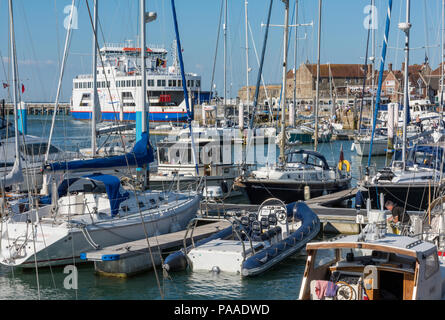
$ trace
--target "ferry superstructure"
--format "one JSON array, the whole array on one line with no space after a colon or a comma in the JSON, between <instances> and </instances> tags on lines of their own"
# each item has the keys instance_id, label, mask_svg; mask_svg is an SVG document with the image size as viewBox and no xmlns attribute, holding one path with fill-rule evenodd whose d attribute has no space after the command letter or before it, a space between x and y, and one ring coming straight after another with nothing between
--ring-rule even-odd
<instances>
[{"instance_id":1,"label":"ferry superstructure","mask_svg":"<svg viewBox=\"0 0 445 320\"><path fill-rule=\"evenodd\" d=\"M98 58L97 77L97 87L102 120L115 121L134 121L136 113L136 104L140 101L141 87L140 49L129 44L107 44L100 49L100 54ZM180 70L176 56L175 42L173 48L173 65L167 67L167 50L160 45L150 45L147 49L146 71L147 77L147 104L149 108L149 121L185 122L187 118L187 113ZM93 104L93 76L89 75L78 75L73 81L73 89L70 110L74 119L85 120L91 119ZM201 91L201 76L193 73L187 73L186 78L189 97L197 97Z\"/></svg>"}]
</instances>

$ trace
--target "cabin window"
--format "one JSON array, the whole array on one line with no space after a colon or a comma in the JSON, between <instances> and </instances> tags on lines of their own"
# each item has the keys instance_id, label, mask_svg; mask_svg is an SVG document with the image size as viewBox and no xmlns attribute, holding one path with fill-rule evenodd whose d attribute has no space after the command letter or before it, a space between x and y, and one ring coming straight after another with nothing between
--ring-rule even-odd
<instances>
[{"instance_id":1,"label":"cabin window","mask_svg":"<svg viewBox=\"0 0 445 320\"><path fill-rule=\"evenodd\" d=\"M131 87L136 87L136 80L132 80L131 83Z\"/></svg>"},{"instance_id":2,"label":"cabin window","mask_svg":"<svg viewBox=\"0 0 445 320\"><path fill-rule=\"evenodd\" d=\"M47 144L45 143L41 143L43 144L38 143L38 144L27 144L25 149L22 145L21 147L22 153L24 153L29 156L33 156L42 155L46 154L47 148ZM50 146L49 154L59 153L59 150L53 146Z\"/></svg>"},{"instance_id":3,"label":"cabin window","mask_svg":"<svg viewBox=\"0 0 445 320\"><path fill-rule=\"evenodd\" d=\"M126 83L126 87L131 87L131 80L127 80Z\"/></svg>"},{"instance_id":4,"label":"cabin window","mask_svg":"<svg viewBox=\"0 0 445 320\"><path fill-rule=\"evenodd\" d=\"M166 80L160 79L158 80L157 81L157 86L160 87L165 87L166 85Z\"/></svg>"},{"instance_id":5,"label":"cabin window","mask_svg":"<svg viewBox=\"0 0 445 320\"><path fill-rule=\"evenodd\" d=\"M150 79L147 81L147 85L150 87L154 87L154 80L152 79Z\"/></svg>"},{"instance_id":6,"label":"cabin window","mask_svg":"<svg viewBox=\"0 0 445 320\"><path fill-rule=\"evenodd\" d=\"M142 80L137 80L137 86L140 87L142 86Z\"/></svg>"},{"instance_id":7,"label":"cabin window","mask_svg":"<svg viewBox=\"0 0 445 320\"><path fill-rule=\"evenodd\" d=\"M330 264L336 261L336 254L335 249L319 249L316 254L314 264L314 268L317 268L325 265Z\"/></svg>"},{"instance_id":8,"label":"cabin window","mask_svg":"<svg viewBox=\"0 0 445 320\"><path fill-rule=\"evenodd\" d=\"M435 252L433 252L433 253L427 256L425 260L425 279L427 279L436 273L439 268L437 253Z\"/></svg>"},{"instance_id":9,"label":"cabin window","mask_svg":"<svg viewBox=\"0 0 445 320\"><path fill-rule=\"evenodd\" d=\"M178 87L182 87L182 80L178 80Z\"/></svg>"}]
</instances>

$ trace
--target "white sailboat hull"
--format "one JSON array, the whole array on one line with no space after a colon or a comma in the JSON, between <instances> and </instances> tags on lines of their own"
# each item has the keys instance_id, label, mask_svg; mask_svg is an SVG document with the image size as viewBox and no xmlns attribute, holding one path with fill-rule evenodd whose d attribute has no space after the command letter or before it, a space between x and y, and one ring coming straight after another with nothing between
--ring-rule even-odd
<instances>
[{"instance_id":1,"label":"white sailboat hull","mask_svg":"<svg viewBox=\"0 0 445 320\"><path fill-rule=\"evenodd\" d=\"M61 225L54 225L50 221L46 223L42 222L32 225L25 222L6 222L3 228L0 257L0 264L29 268L51 266L72 264L84 261L79 258L81 254L95 249L96 245L100 248L145 238L145 231L148 237L155 235L178 231L185 228L187 224L196 214L201 196L196 195L183 204L154 212L146 213L142 212L145 230L142 224L140 214L134 214L123 218L113 219L84 226L68 226L65 222ZM18 252L17 247L22 247Z\"/></svg>"}]
</instances>

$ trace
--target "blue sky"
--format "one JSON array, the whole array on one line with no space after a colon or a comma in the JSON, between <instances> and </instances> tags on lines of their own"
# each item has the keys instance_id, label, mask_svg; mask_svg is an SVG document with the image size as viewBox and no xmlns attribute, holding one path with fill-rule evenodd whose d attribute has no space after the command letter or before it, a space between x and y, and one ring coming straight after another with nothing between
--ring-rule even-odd
<instances>
[{"instance_id":1,"label":"blue sky","mask_svg":"<svg viewBox=\"0 0 445 320\"><path fill-rule=\"evenodd\" d=\"M59 73L59 60L62 54L66 30L63 25L67 15L63 10L72 0L13 0L20 78L26 89L24 98L29 101L54 101ZM201 74L203 90L209 90L215 52L219 17L222 0L175 0L186 71ZM362 26L366 16L364 10L371 0L323 0L321 63L362 63L365 55L367 30ZM434 69L440 61L440 47L441 0L416 0L412 2L411 19L412 25L410 63L423 63L426 52ZM103 33L99 41L101 45L105 42L122 43L130 39L136 40L139 32L138 23L139 0L100 0L99 17ZM227 71L229 96L235 97L239 88L245 84L245 72L244 0L228 0L228 60ZM78 28L73 33L63 85L62 100L69 101L73 79L78 73L91 73L91 26L85 0L77 0L78 16ZM314 27L298 27L298 38L305 38L298 41L297 63L316 61L318 10L318 0L299 0L299 23L314 22ZM147 11L157 11L158 19L147 25L147 44L163 44L169 50L175 37L171 9L170 0L146 0ZM260 56L265 28L261 28L261 23L266 22L269 0L248 0L249 20L254 38L249 37L250 84L255 84L258 68L252 43ZM283 39L283 28L275 27L270 29L264 69L265 83L280 83ZM404 35L397 28L398 23L405 20L405 0L394 0L387 62L393 63L395 68L399 68L403 59L403 50L393 49L403 47ZM0 0L0 48L3 64L0 68L0 77L4 83L9 77L8 4L7 0ZM375 0L378 14L378 28L376 32L376 57L381 57L381 46L388 0ZM223 41L221 32L215 78L218 93L223 94ZM271 23L284 24L284 4L279 0L274 0ZM289 65L293 68L294 50L293 29L289 55ZM293 15L295 0L290 0L290 19ZM7 98L7 90L3 90L0 96Z\"/></svg>"}]
</instances>

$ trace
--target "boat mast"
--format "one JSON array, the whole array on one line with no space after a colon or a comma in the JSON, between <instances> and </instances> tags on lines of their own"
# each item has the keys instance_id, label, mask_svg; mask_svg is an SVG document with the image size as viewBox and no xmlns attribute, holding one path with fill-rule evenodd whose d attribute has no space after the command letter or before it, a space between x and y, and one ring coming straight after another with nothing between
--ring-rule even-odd
<instances>
[{"instance_id":1,"label":"boat mast","mask_svg":"<svg viewBox=\"0 0 445 320\"><path fill-rule=\"evenodd\" d=\"M408 72L409 68L408 69L409 57L409 34L411 26L410 19L410 0L406 0L406 23L399 23L399 29L405 32L405 51L404 86L404 115L403 134L402 153L402 157L403 169L405 169L406 155L406 146L407 130L406 132L408 110L409 106L409 89L408 76L409 76Z\"/></svg>"},{"instance_id":2,"label":"boat mast","mask_svg":"<svg viewBox=\"0 0 445 320\"><path fill-rule=\"evenodd\" d=\"M389 31L391 19L392 4L393 0L389 0L387 14L385 30L382 49L382 54L379 74L376 101L374 110L372 130L371 137L370 150L369 150L367 166L369 168L371 164L371 157L372 153L374 136L375 132L376 124L376 120L380 104L383 79L384 68L386 59L386 54L388 42L389 35Z\"/></svg>"},{"instance_id":3,"label":"boat mast","mask_svg":"<svg viewBox=\"0 0 445 320\"><path fill-rule=\"evenodd\" d=\"M298 33L298 0L296 0L295 3L295 37L294 42L295 40L294 47L294 70L293 74L294 76L293 97L293 108L292 112L293 112L290 117L291 121L290 126L295 127L295 114L297 106L296 105L296 83L297 57L297 53Z\"/></svg>"},{"instance_id":4,"label":"boat mast","mask_svg":"<svg viewBox=\"0 0 445 320\"><path fill-rule=\"evenodd\" d=\"M175 32L177 43L177 47L178 55L180 66L181 73L182 83L187 114L187 119L189 130L191 142L192 159L195 165L195 169L197 176L199 176L198 157L195 146L193 131L192 126L192 119L191 110L189 104L189 99L188 92L187 88L186 75L184 67L182 52L182 48L180 38L176 12L174 0L171 0L171 4L174 23Z\"/></svg>"},{"instance_id":5,"label":"boat mast","mask_svg":"<svg viewBox=\"0 0 445 320\"><path fill-rule=\"evenodd\" d=\"M72 0L70 16L69 21L67 28L67 32L65 40L64 51L60 72L59 77L57 90L54 108L51 127L49 135L47 149L45 155L44 162L47 163L49 159L49 154L51 146L53 133L55 126L55 122L59 104L62 82L66 64L66 61L68 57L68 50L72 27L74 9L75 7L75 0ZM42 195L48 195L49 190L48 189L48 174L43 174L43 180L41 192Z\"/></svg>"},{"instance_id":6,"label":"boat mast","mask_svg":"<svg viewBox=\"0 0 445 320\"><path fill-rule=\"evenodd\" d=\"M372 8L372 17L371 15L372 23L371 28L372 28L371 32L372 50L372 55L371 59L372 67L371 91L371 115L373 114L374 105L374 101L375 73L375 30L377 27L374 17L377 17L376 9L375 4L375 0L372 0L371 4ZM371 122L375 120L371 117Z\"/></svg>"},{"instance_id":7,"label":"boat mast","mask_svg":"<svg viewBox=\"0 0 445 320\"><path fill-rule=\"evenodd\" d=\"M18 113L17 106L17 69L15 39L14 28L13 15L12 0L9 0L9 4L10 26L10 40L11 60L12 74L13 92L14 114L15 138L15 148L16 158L20 161L19 137L18 130L18 121L17 117Z\"/></svg>"},{"instance_id":8,"label":"boat mast","mask_svg":"<svg viewBox=\"0 0 445 320\"><path fill-rule=\"evenodd\" d=\"M92 157L95 157L97 153L97 149L96 126L96 119L97 115L96 110L98 108L99 102L97 91L97 37L98 3L99 0L94 0L94 19L93 42L93 64L92 68L93 80L93 104L91 122L91 151Z\"/></svg>"},{"instance_id":9,"label":"boat mast","mask_svg":"<svg viewBox=\"0 0 445 320\"><path fill-rule=\"evenodd\" d=\"M247 108L249 108L250 93L249 86L249 53L248 34L248 0L245 0L245 42L246 46L245 50L246 54L246 94Z\"/></svg>"},{"instance_id":10,"label":"boat mast","mask_svg":"<svg viewBox=\"0 0 445 320\"><path fill-rule=\"evenodd\" d=\"M147 95L146 86L146 23L154 20L156 16L151 17L146 15L145 0L140 0L140 58L141 80L141 90L140 99L136 113L136 141L140 141L144 132L148 133L147 116L147 112L146 95ZM143 168L137 168L138 173L142 174L143 183L144 189L147 184L148 175L149 167L149 163Z\"/></svg>"},{"instance_id":11,"label":"boat mast","mask_svg":"<svg viewBox=\"0 0 445 320\"><path fill-rule=\"evenodd\" d=\"M227 103L226 99L227 91L227 0L225 0L225 16L223 28L224 38L224 100L224 104L223 108L224 112L224 117Z\"/></svg>"},{"instance_id":12,"label":"boat mast","mask_svg":"<svg viewBox=\"0 0 445 320\"><path fill-rule=\"evenodd\" d=\"M288 42L289 18L289 0L282 0L285 5L285 12L284 35L284 49L282 77L282 83L281 106L281 134L282 134L280 142L280 155L279 159L281 164L285 164L285 145L286 141L285 118L285 113L286 91L287 69Z\"/></svg>"},{"instance_id":13,"label":"boat mast","mask_svg":"<svg viewBox=\"0 0 445 320\"><path fill-rule=\"evenodd\" d=\"M441 69L440 86L440 109L439 107L440 113L440 120L438 128L440 129L441 125L442 125L443 111L443 105L444 101L443 97L444 91L444 63L445 53L444 42L445 20L445 0L442 0L442 18L441 39L441 66L440 71Z\"/></svg>"},{"instance_id":14,"label":"boat mast","mask_svg":"<svg viewBox=\"0 0 445 320\"><path fill-rule=\"evenodd\" d=\"M317 64L317 73L316 88L316 92L315 111L314 109L315 115L315 123L314 142L314 151L317 151L318 143L318 120L319 98L319 89L320 67L320 53L321 31L321 24L322 4L322 0L319 0L319 10L318 37L318 43Z\"/></svg>"}]
</instances>

